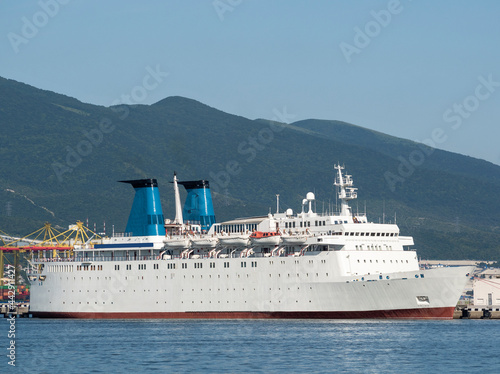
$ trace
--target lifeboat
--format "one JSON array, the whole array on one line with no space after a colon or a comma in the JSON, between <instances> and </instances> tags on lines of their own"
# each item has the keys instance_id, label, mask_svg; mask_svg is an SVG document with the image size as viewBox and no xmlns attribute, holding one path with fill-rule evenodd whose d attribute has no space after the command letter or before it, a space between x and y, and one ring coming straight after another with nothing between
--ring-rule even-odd
<instances>
[{"instance_id":1,"label":"lifeboat","mask_svg":"<svg viewBox=\"0 0 500 374\"><path fill-rule=\"evenodd\" d=\"M299 245L304 244L307 240L308 236L306 235L282 235L283 244L286 245Z\"/></svg>"},{"instance_id":2,"label":"lifeboat","mask_svg":"<svg viewBox=\"0 0 500 374\"><path fill-rule=\"evenodd\" d=\"M190 238L184 237L172 237L164 239L164 243L165 247L172 248L188 248L190 244Z\"/></svg>"},{"instance_id":3,"label":"lifeboat","mask_svg":"<svg viewBox=\"0 0 500 374\"><path fill-rule=\"evenodd\" d=\"M221 245L228 247L234 247L247 246L249 242L249 235L247 234L239 234L235 235L221 236L219 238Z\"/></svg>"},{"instance_id":4,"label":"lifeboat","mask_svg":"<svg viewBox=\"0 0 500 374\"><path fill-rule=\"evenodd\" d=\"M191 239L191 244L193 247L200 248L213 248L217 247L218 239L214 237L198 237L200 238L195 238Z\"/></svg>"},{"instance_id":5,"label":"lifeboat","mask_svg":"<svg viewBox=\"0 0 500 374\"><path fill-rule=\"evenodd\" d=\"M268 245L278 245L280 242L281 238L281 234L277 232L268 232L254 231L250 236L250 238L252 242L252 244L261 246Z\"/></svg>"}]
</instances>

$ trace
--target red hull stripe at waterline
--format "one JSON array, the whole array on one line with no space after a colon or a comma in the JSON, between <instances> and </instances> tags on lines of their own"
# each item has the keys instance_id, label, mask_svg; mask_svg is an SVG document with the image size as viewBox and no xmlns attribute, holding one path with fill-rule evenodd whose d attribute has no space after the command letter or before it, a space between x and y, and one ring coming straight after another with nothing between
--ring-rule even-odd
<instances>
[{"instance_id":1,"label":"red hull stripe at waterline","mask_svg":"<svg viewBox=\"0 0 500 374\"><path fill-rule=\"evenodd\" d=\"M347 311L325 312L321 311L273 312L111 312L107 313L95 312L32 312L33 317L48 318L70 318L93 319L453 319L454 307L443 307L441 308L426 308L391 310L361 311Z\"/></svg>"}]
</instances>

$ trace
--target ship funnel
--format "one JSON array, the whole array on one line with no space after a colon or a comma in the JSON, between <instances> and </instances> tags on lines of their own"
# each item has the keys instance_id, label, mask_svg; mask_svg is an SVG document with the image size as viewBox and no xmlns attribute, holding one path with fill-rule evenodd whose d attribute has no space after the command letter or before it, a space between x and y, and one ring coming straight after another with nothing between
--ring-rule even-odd
<instances>
[{"instance_id":1,"label":"ship funnel","mask_svg":"<svg viewBox=\"0 0 500 374\"><path fill-rule=\"evenodd\" d=\"M176 183L183 185L187 191L187 195L183 209L183 219L193 223L199 223L202 230L208 231L212 225L216 222L213 206L211 193L208 180L199 180L197 181L180 181Z\"/></svg>"},{"instance_id":2,"label":"ship funnel","mask_svg":"<svg viewBox=\"0 0 500 374\"><path fill-rule=\"evenodd\" d=\"M119 181L122 183L130 183L135 190L135 195L134 199L128 220L125 232L133 236L165 236L164 219L160 199L157 181L156 179L141 179L137 180Z\"/></svg>"}]
</instances>

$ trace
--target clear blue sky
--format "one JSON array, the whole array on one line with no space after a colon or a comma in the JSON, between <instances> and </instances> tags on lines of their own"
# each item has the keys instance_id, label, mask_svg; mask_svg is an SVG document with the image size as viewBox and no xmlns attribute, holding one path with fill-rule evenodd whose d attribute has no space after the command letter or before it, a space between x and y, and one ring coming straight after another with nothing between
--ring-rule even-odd
<instances>
[{"instance_id":1,"label":"clear blue sky","mask_svg":"<svg viewBox=\"0 0 500 374\"><path fill-rule=\"evenodd\" d=\"M62 0L16 1L0 0L0 76L74 97L84 102L107 106L128 96L133 103L150 104L172 95L189 97L221 110L249 118L274 118L276 111L287 112L289 121L312 118L341 120L396 136L419 141L433 138L436 147L484 159L500 165L500 1L450 1L414 0L366 1L216 0L198 1Z\"/></svg>"}]
</instances>

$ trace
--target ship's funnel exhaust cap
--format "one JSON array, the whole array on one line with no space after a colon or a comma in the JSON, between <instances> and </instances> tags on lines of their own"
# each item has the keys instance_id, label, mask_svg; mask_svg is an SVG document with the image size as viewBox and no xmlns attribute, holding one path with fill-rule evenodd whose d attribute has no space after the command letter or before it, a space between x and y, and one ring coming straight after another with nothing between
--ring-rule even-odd
<instances>
[{"instance_id":1,"label":"ship's funnel exhaust cap","mask_svg":"<svg viewBox=\"0 0 500 374\"><path fill-rule=\"evenodd\" d=\"M156 179L140 179L138 180L134 180L118 181L121 183L127 183L131 184L133 188L155 187L159 187Z\"/></svg>"},{"instance_id":2,"label":"ship's funnel exhaust cap","mask_svg":"<svg viewBox=\"0 0 500 374\"><path fill-rule=\"evenodd\" d=\"M165 235L164 220L158 188L158 184L156 179L140 179L136 180L126 180L118 182L131 184L135 191L135 195L125 232L133 236L161 236Z\"/></svg>"}]
</instances>

